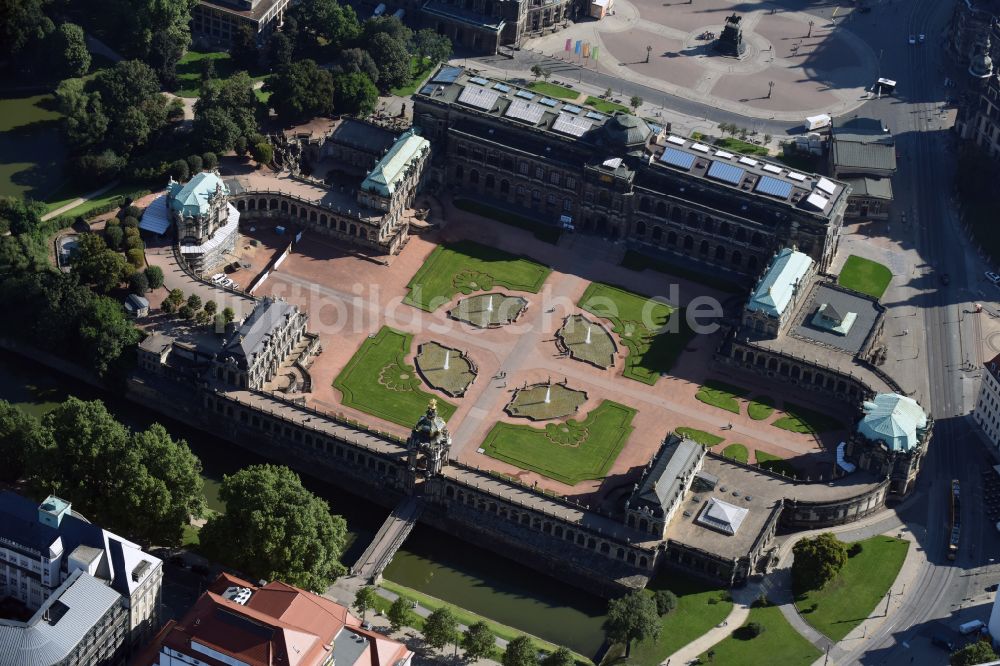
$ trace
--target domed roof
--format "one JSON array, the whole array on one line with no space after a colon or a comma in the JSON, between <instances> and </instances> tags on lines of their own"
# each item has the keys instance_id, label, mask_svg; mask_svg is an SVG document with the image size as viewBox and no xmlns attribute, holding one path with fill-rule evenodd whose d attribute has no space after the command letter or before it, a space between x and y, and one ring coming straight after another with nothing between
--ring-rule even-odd
<instances>
[{"instance_id":1,"label":"domed roof","mask_svg":"<svg viewBox=\"0 0 1000 666\"><path fill-rule=\"evenodd\" d=\"M630 147L645 144L652 132L647 123L642 119L633 115L621 113L608 120L604 126L606 136L612 145L624 147Z\"/></svg>"},{"instance_id":2,"label":"domed roof","mask_svg":"<svg viewBox=\"0 0 1000 666\"><path fill-rule=\"evenodd\" d=\"M993 74L993 61L989 54L990 48L990 41L987 35L985 43L979 42L976 46L976 52L971 58L968 70L971 75L976 78L987 78Z\"/></svg>"}]
</instances>

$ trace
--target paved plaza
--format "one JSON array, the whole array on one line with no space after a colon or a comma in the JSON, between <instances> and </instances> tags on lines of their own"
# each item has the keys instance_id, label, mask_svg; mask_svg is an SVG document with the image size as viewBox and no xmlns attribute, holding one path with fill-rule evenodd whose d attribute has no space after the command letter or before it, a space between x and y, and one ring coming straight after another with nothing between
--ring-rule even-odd
<instances>
[{"instance_id":1,"label":"paved plaza","mask_svg":"<svg viewBox=\"0 0 1000 666\"><path fill-rule=\"evenodd\" d=\"M564 51L566 39L586 41L599 47L598 66L602 72L719 108L761 118L792 120L819 113L843 114L865 102L865 88L871 86L878 73L878 55L850 30L834 26L836 3L781 0L774 2L741 2L734 0L670 0L616 0L613 14L599 21L585 20L557 33L529 41L527 48L575 62L581 59ZM740 14L747 54L742 60L717 54L705 33L721 34L727 15Z\"/></svg>"}]
</instances>

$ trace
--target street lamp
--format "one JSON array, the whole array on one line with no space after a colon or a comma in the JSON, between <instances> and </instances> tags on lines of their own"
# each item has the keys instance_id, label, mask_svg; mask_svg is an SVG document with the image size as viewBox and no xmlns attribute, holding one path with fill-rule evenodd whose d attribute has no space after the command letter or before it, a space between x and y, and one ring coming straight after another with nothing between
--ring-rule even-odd
<instances>
[{"instance_id":1,"label":"street lamp","mask_svg":"<svg viewBox=\"0 0 1000 666\"><path fill-rule=\"evenodd\" d=\"M774 81L769 81L768 84L768 89L769 87L767 98L770 99L772 95L772 91L774 86Z\"/></svg>"},{"instance_id":2,"label":"street lamp","mask_svg":"<svg viewBox=\"0 0 1000 666\"><path fill-rule=\"evenodd\" d=\"M650 56L652 48L651 46L647 45L646 50L647 54L646 56L645 63L649 63L650 59Z\"/></svg>"},{"instance_id":3,"label":"street lamp","mask_svg":"<svg viewBox=\"0 0 1000 666\"><path fill-rule=\"evenodd\" d=\"M811 33L814 25L814 21L810 20L808 23L808 29L807 38L811 37Z\"/></svg>"}]
</instances>

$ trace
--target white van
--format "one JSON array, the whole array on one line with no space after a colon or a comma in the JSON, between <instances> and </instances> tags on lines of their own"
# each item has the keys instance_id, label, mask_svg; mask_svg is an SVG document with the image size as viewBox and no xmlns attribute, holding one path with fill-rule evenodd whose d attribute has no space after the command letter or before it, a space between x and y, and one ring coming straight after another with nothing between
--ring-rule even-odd
<instances>
[{"instance_id":1,"label":"white van","mask_svg":"<svg viewBox=\"0 0 1000 666\"><path fill-rule=\"evenodd\" d=\"M832 122L831 116L827 114L821 114L816 116L807 117L805 124L807 130L812 131L829 126Z\"/></svg>"},{"instance_id":2,"label":"white van","mask_svg":"<svg viewBox=\"0 0 1000 666\"><path fill-rule=\"evenodd\" d=\"M373 18L381 17L385 12L387 8L384 3L379 3L372 14Z\"/></svg>"},{"instance_id":3,"label":"white van","mask_svg":"<svg viewBox=\"0 0 1000 666\"><path fill-rule=\"evenodd\" d=\"M964 623L959 626L959 630L961 634L966 635L976 632L983 628L985 625L983 621L977 619Z\"/></svg>"}]
</instances>

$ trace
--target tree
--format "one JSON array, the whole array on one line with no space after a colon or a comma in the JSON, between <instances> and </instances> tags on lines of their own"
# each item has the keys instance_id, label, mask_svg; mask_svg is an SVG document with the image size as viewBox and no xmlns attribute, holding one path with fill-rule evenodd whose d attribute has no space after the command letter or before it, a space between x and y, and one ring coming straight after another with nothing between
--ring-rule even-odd
<instances>
[{"instance_id":1,"label":"tree","mask_svg":"<svg viewBox=\"0 0 1000 666\"><path fill-rule=\"evenodd\" d=\"M643 103L643 98L634 94L630 99L629 104L633 111L633 114Z\"/></svg>"},{"instance_id":2,"label":"tree","mask_svg":"<svg viewBox=\"0 0 1000 666\"><path fill-rule=\"evenodd\" d=\"M631 645L634 640L658 639L661 626L655 602L650 596L641 591L637 590L624 596L610 601L604 627L608 635L613 641L625 643L626 647L626 658L630 653Z\"/></svg>"},{"instance_id":3,"label":"tree","mask_svg":"<svg viewBox=\"0 0 1000 666\"><path fill-rule=\"evenodd\" d=\"M202 160L203 168L210 171L215 169L218 165L219 162L217 154L209 151L202 154Z\"/></svg>"},{"instance_id":4,"label":"tree","mask_svg":"<svg viewBox=\"0 0 1000 666\"><path fill-rule=\"evenodd\" d=\"M676 595L672 592L668 590L657 590L654 594L654 602L656 606L657 612L661 617L668 614L676 608L678 601Z\"/></svg>"},{"instance_id":5,"label":"tree","mask_svg":"<svg viewBox=\"0 0 1000 666\"><path fill-rule=\"evenodd\" d=\"M176 68L190 43L190 36L184 32L176 29L163 29L153 33L146 59L163 85L172 89L177 83L177 75Z\"/></svg>"},{"instance_id":6,"label":"tree","mask_svg":"<svg viewBox=\"0 0 1000 666\"><path fill-rule=\"evenodd\" d=\"M46 15L44 9L47 0L0 0L0 60L5 56L18 56L32 45L42 42L54 29L53 23Z\"/></svg>"},{"instance_id":7,"label":"tree","mask_svg":"<svg viewBox=\"0 0 1000 666\"><path fill-rule=\"evenodd\" d=\"M978 664L982 664L997 660L998 656L987 641L977 641L967 645L961 649L952 654L949 662L951 666L972 666Z\"/></svg>"},{"instance_id":8,"label":"tree","mask_svg":"<svg viewBox=\"0 0 1000 666\"><path fill-rule=\"evenodd\" d=\"M213 151L226 152L234 146L240 135L240 129L225 109L217 108L208 108L201 112L197 112L193 124L194 131L203 146Z\"/></svg>"},{"instance_id":9,"label":"tree","mask_svg":"<svg viewBox=\"0 0 1000 666\"><path fill-rule=\"evenodd\" d=\"M459 639L458 628L458 622L449 606L444 606L433 611L427 618L424 625L424 638L429 645L438 649L442 649L450 643L456 643Z\"/></svg>"},{"instance_id":10,"label":"tree","mask_svg":"<svg viewBox=\"0 0 1000 666\"><path fill-rule=\"evenodd\" d=\"M362 586L356 593L353 604L353 608L362 614L362 622L366 621L367 611L375 607L378 597L376 590L370 586Z\"/></svg>"},{"instance_id":11,"label":"tree","mask_svg":"<svg viewBox=\"0 0 1000 666\"><path fill-rule=\"evenodd\" d=\"M362 43L370 43L376 34L385 34L405 45L409 44L413 38L413 33L402 21L394 16L384 15L383 16L371 18L364 23L363 28Z\"/></svg>"},{"instance_id":12,"label":"tree","mask_svg":"<svg viewBox=\"0 0 1000 666\"><path fill-rule=\"evenodd\" d=\"M544 70L540 65L536 64L531 67L531 74L537 79L542 76Z\"/></svg>"},{"instance_id":13,"label":"tree","mask_svg":"<svg viewBox=\"0 0 1000 666\"><path fill-rule=\"evenodd\" d=\"M169 170L171 177L178 181L182 182L188 180L190 176L189 168L187 162L181 159L178 159L171 163Z\"/></svg>"},{"instance_id":14,"label":"tree","mask_svg":"<svg viewBox=\"0 0 1000 666\"><path fill-rule=\"evenodd\" d=\"M271 93L270 104L283 122L290 123L307 118L328 113L331 107L334 89L332 75L317 65L315 61L307 59L295 62L271 75L264 86L264 90Z\"/></svg>"},{"instance_id":15,"label":"tree","mask_svg":"<svg viewBox=\"0 0 1000 666\"><path fill-rule=\"evenodd\" d=\"M108 224L105 228L103 234L106 243L109 248L116 251L121 249L124 238L124 236L121 225L114 225Z\"/></svg>"},{"instance_id":16,"label":"tree","mask_svg":"<svg viewBox=\"0 0 1000 666\"><path fill-rule=\"evenodd\" d=\"M99 376L105 377L128 349L130 349L139 342L139 333L132 323L127 317L121 304L116 300L102 295L91 300L81 314L78 324L79 345L78 350L82 352L84 360Z\"/></svg>"},{"instance_id":17,"label":"tree","mask_svg":"<svg viewBox=\"0 0 1000 666\"><path fill-rule=\"evenodd\" d=\"M368 52L360 48L351 48L343 51L334 66L333 71L338 74L360 73L365 75L370 79L372 83L377 83L379 78L379 73L377 65Z\"/></svg>"},{"instance_id":18,"label":"tree","mask_svg":"<svg viewBox=\"0 0 1000 666\"><path fill-rule=\"evenodd\" d=\"M38 421L18 408L6 401L0 400L0 455L5 463L0 467L0 479L6 482L16 481L24 474L25 452L31 445L32 438L37 437L41 426Z\"/></svg>"},{"instance_id":19,"label":"tree","mask_svg":"<svg viewBox=\"0 0 1000 666\"><path fill-rule=\"evenodd\" d=\"M339 561L346 539L346 523L342 517L332 515L326 502L304 488L297 474L286 467L273 465L255 465L225 477L219 494L227 507L226 513L212 516L201 532L201 544L210 556L251 574L256 578L277 579L313 591L324 591L343 570Z\"/></svg>"},{"instance_id":20,"label":"tree","mask_svg":"<svg viewBox=\"0 0 1000 666\"><path fill-rule=\"evenodd\" d=\"M81 77L90 69L91 57L86 45L83 31L78 25L67 22L59 25L54 34L55 38L55 44L52 52L56 56L54 64L62 74L61 78Z\"/></svg>"},{"instance_id":21,"label":"tree","mask_svg":"<svg viewBox=\"0 0 1000 666\"><path fill-rule=\"evenodd\" d=\"M210 315L214 315L217 310L217 303L213 300L208 300L204 305L204 311Z\"/></svg>"},{"instance_id":22,"label":"tree","mask_svg":"<svg viewBox=\"0 0 1000 666\"><path fill-rule=\"evenodd\" d=\"M797 594L808 590L821 589L836 576L848 559L846 544L837 539L835 535L827 532L810 539L803 539L797 542L793 548L794 558L792 569L793 583Z\"/></svg>"},{"instance_id":23,"label":"tree","mask_svg":"<svg viewBox=\"0 0 1000 666\"><path fill-rule=\"evenodd\" d=\"M161 304L161 311L166 314L171 314L176 311L178 306L172 301L168 300L164 300Z\"/></svg>"},{"instance_id":24,"label":"tree","mask_svg":"<svg viewBox=\"0 0 1000 666\"><path fill-rule=\"evenodd\" d=\"M146 278L150 289L158 289L163 286L164 275L162 269L157 266L147 266L145 269Z\"/></svg>"},{"instance_id":25,"label":"tree","mask_svg":"<svg viewBox=\"0 0 1000 666\"><path fill-rule=\"evenodd\" d=\"M238 130L237 134L250 135L257 131L255 112L257 101L253 86L254 82L246 71L238 71L225 80L216 79L206 82L202 85L199 98L195 105L195 117L196 121L208 111L212 109L222 110Z\"/></svg>"},{"instance_id":26,"label":"tree","mask_svg":"<svg viewBox=\"0 0 1000 666\"><path fill-rule=\"evenodd\" d=\"M339 74L334 77L333 109L339 113L346 113L361 116L369 115L375 109L378 102L378 90L369 78L363 73L348 73L346 74Z\"/></svg>"},{"instance_id":27,"label":"tree","mask_svg":"<svg viewBox=\"0 0 1000 666\"><path fill-rule=\"evenodd\" d=\"M202 301L200 297L196 294L191 294L187 299L187 305L193 309L191 310L199 310L202 306Z\"/></svg>"},{"instance_id":28,"label":"tree","mask_svg":"<svg viewBox=\"0 0 1000 666\"><path fill-rule=\"evenodd\" d=\"M452 51L452 44L449 38L429 28L425 28L416 32L413 36L411 50L419 58L422 65L425 60L429 60L431 65L447 60L450 56Z\"/></svg>"},{"instance_id":29,"label":"tree","mask_svg":"<svg viewBox=\"0 0 1000 666\"><path fill-rule=\"evenodd\" d=\"M228 324L232 322L235 318L235 314L234 310L230 307L225 307L222 313L225 323Z\"/></svg>"},{"instance_id":30,"label":"tree","mask_svg":"<svg viewBox=\"0 0 1000 666\"><path fill-rule=\"evenodd\" d=\"M177 313L182 319L189 320L193 319L196 311L188 305L184 304L177 308Z\"/></svg>"},{"instance_id":31,"label":"tree","mask_svg":"<svg viewBox=\"0 0 1000 666\"><path fill-rule=\"evenodd\" d=\"M166 123L166 98L160 94L158 78L153 70L146 64L137 60L117 62L113 67L102 70L94 80L93 88L99 95L104 112L109 121L105 137L113 147L126 153L143 144Z\"/></svg>"},{"instance_id":32,"label":"tree","mask_svg":"<svg viewBox=\"0 0 1000 666\"><path fill-rule=\"evenodd\" d=\"M519 635L508 643L501 660L502 666L537 666L537 650L528 637L524 635Z\"/></svg>"},{"instance_id":33,"label":"tree","mask_svg":"<svg viewBox=\"0 0 1000 666\"><path fill-rule=\"evenodd\" d=\"M254 160L260 164L269 164L273 158L273 149L270 143L265 140L260 140L262 141L255 142L251 148L251 155Z\"/></svg>"},{"instance_id":34,"label":"tree","mask_svg":"<svg viewBox=\"0 0 1000 666\"><path fill-rule=\"evenodd\" d=\"M247 154L248 146L248 141L246 136L238 136L233 145L233 149L237 156L243 157Z\"/></svg>"},{"instance_id":35,"label":"tree","mask_svg":"<svg viewBox=\"0 0 1000 666\"><path fill-rule=\"evenodd\" d=\"M298 40L305 51L318 55L322 52L330 53L340 51L347 45L357 40L362 31L354 9L348 5L341 5L335 0L304 0L295 5L289 12L290 16L294 21Z\"/></svg>"},{"instance_id":36,"label":"tree","mask_svg":"<svg viewBox=\"0 0 1000 666\"><path fill-rule=\"evenodd\" d=\"M764 134L763 139L763 141L765 145L769 144L772 138L772 135L768 134Z\"/></svg>"},{"instance_id":37,"label":"tree","mask_svg":"<svg viewBox=\"0 0 1000 666\"><path fill-rule=\"evenodd\" d=\"M94 234L80 234L77 250L72 256L70 262L72 269L79 277L82 282L93 285L95 290L101 293L106 293L118 287L128 274L126 262L121 255L109 249L101 236Z\"/></svg>"},{"instance_id":38,"label":"tree","mask_svg":"<svg viewBox=\"0 0 1000 666\"><path fill-rule=\"evenodd\" d=\"M143 297L149 290L149 285L148 280L144 272L138 271L129 276L129 289L132 293Z\"/></svg>"},{"instance_id":39,"label":"tree","mask_svg":"<svg viewBox=\"0 0 1000 666\"><path fill-rule=\"evenodd\" d=\"M201 172L203 168L203 162L201 156L197 154L192 154L187 157L186 160L188 164L190 172L194 174Z\"/></svg>"},{"instance_id":40,"label":"tree","mask_svg":"<svg viewBox=\"0 0 1000 666\"><path fill-rule=\"evenodd\" d=\"M292 61L294 46L293 42L286 33L287 29L287 22L284 30L273 32L269 39L267 49L269 62L272 68L278 69L289 65Z\"/></svg>"},{"instance_id":41,"label":"tree","mask_svg":"<svg viewBox=\"0 0 1000 666\"><path fill-rule=\"evenodd\" d=\"M232 44L229 51L230 57L237 67L243 68L249 70L255 69L258 65L259 59L259 52L256 40L256 36L252 28L247 23L241 23L237 31L232 40Z\"/></svg>"},{"instance_id":42,"label":"tree","mask_svg":"<svg viewBox=\"0 0 1000 666\"><path fill-rule=\"evenodd\" d=\"M13 197L0 197L0 222L13 234L24 234L33 233L41 223L41 216L45 213L44 205L37 202Z\"/></svg>"},{"instance_id":43,"label":"tree","mask_svg":"<svg viewBox=\"0 0 1000 666\"><path fill-rule=\"evenodd\" d=\"M141 270L145 264L145 259L143 251L141 248L128 248L126 254L128 264L137 270Z\"/></svg>"},{"instance_id":44,"label":"tree","mask_svg":"<svg viewBox=\"0 0 1000 666\"><path fill-rule=\"evenodd\" d=\"M567 648L560 646L557 650L547 655L541 662L541 666L574 666L575 660L572 653Z\"/></svg>"},{"instance_id":45,"label":"tree","mask_svg":"<svg viewBox=\"0 0 1000 666\"><path fill-rule=\"evenodd\" d=\"M109 123L100 94L94 90L87 90L85 80L71 78L60 82L55 93L58 110L63 115L62 128L67 140L72 148L82 150L100 143L106 135Z\"/></svg>"},{"instance_id":46,"label":"tree","mask_svg":"<svg viewBox=\"0 0 1000 666\"><path fill-rule=\"evenodd\" d=\"M180 289L176 288L169 291L166 301L167 300L171 302L178 307L185 301L184 292Z\"/></svg>"},{"instance_id":47,"label":"tree","mask_svg":"<svg viewBox=\"0 0 1000 666\"><path fill-rule=\"evenodd\" d=\"M378 86L384 91L405 85L409 82L411 77L410 62L410 57L402 41L398 40L383 32L379 32L372 37L368 45L368 51L379 70Z\"/></svg>"},{"instance_id":48,"label":"tree","mask_svg":"<svg viewBox=\"0 0 1000 666\"><path fill-rule=\"evenodd\" d=\"M400 596L396 598L390 606L386 614L387 619L389 620L390 626L393 631L398 631L401 627L410 625L414 615L411 609L409 601Z\"/></svg>"},{"instance_id":49,"label":"tree","mask_svg":"<svg viewBox=\"0 0 1000 666\"><path fill-rule=\"evenodd\" d=\"M494 633L484 621L478 621L468 627L463 634L462 639L462 647L465 652L465 656L467 660L472 661L488 657L493 653L496 647L496 637Z\"/></svg>"}]
</instances>

